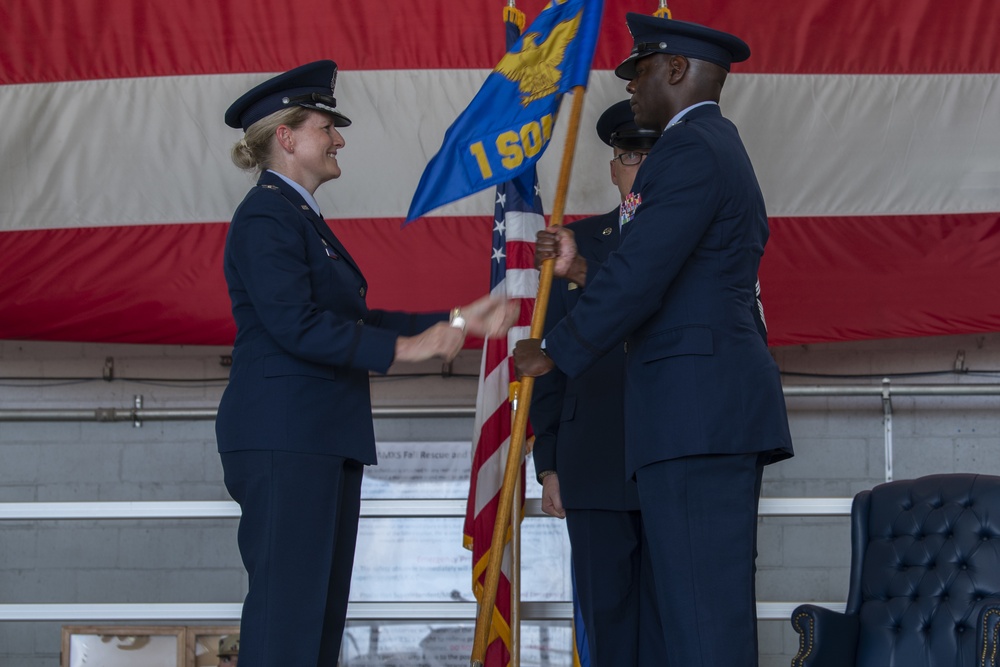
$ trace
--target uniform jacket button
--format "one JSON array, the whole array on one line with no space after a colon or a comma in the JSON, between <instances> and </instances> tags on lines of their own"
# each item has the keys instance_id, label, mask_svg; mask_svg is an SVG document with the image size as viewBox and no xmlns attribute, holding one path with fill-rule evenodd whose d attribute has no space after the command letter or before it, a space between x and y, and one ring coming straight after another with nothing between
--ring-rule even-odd
<instances>
[{"instance_id":1,"label":"uniform jacket button","mask_svg":"<svg viewBox=\"0 0 1000 667\"><path fill-rule=\"evenodd\" d=\"M359 288L359 294L363 299L364 295L365 297L366 291L365 287L361 286L363 287Z\"/></svg>"},{"instance_id":2,"label":"uniform jacket button","mask_svg":"<svg viewBox=\"0 0 1000 667\"><path fill-rule=\"evenodd\" d=\"M628 344L626 341L624 344L624 350L625 354L628 354Z\"/></svg>"}]
</instances>

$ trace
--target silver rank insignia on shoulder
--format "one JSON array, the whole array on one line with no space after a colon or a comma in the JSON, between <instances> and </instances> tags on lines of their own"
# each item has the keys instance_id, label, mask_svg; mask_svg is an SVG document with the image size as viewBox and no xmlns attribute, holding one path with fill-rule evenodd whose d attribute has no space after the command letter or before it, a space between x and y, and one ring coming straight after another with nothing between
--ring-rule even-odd
<instances>
[{"instance_id":1,"label":"silver rank insignia on shoulder","mask_svg":"<svg viewBox=\"0 0 1000 667\"><path fill-rule=\"evenodd\" d=\"M275 191L279 191L280 189L276 186L268 184L260 184L259 187L270 190Z\"/></svg>"}]
</instances>

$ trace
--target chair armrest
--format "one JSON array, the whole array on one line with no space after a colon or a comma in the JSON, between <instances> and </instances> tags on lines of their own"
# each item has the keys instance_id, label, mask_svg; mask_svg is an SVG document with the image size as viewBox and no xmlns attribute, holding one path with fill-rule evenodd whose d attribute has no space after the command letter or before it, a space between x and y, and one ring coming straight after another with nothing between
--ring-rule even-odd
<instances>
[{"instance_id":1,"label":"chair armrest","mask_svg":"<svg viewBox=\"0 0 1000 667\"><path fill-rule=\"evenodd\" d=\"M977 635L977 652L975 664L979 667L1000 667L1000 598L988 598L979 602L976 616L978 620Z\"/></svg>"},{"instance_id":2,"label":"chair armrest","mask_svg":"<svg viewBox=\"0 0 1000 667\"><path fill-rule=\"evenodd\" d=\"M795 631L799 634L799 649L791 663L791 667L851 667L855 664L857 643L859 630L858 620L856 616L835 612L820 606L806 604L798 606L792 613L791 622Z\"/></svg>"}]
</instances>

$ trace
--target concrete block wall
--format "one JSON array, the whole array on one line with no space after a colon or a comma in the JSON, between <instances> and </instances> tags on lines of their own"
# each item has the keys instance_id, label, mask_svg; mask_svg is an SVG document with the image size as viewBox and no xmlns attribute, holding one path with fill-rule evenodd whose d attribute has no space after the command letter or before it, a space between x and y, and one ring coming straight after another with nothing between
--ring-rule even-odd
<instances>
[{"instance_id":1,"label":"concrete block wall","mask_svg":"<svg viewBox=\"0 0 1000 667\"><path fill-rule=\"evenodd\" d=\"M235 602L242 599L246 585L236 546L235 520L160 521L94 521L0 522L0 603L91 602ZM0 423L0 502L127 500L227 500L215 447L213 422L148 422L136 429L129 423ZM219 360L229 349L1 341L0 350L0 408L129 408L138 394L146 407L216 407L227 372ZM863 398L792 398L787 401L797 457L767 469L763 493L768 497L849 497L884 480L885 457L881 399ZM892 384L1000 382L1000 334L777 348L774 352L787 384L881 384L881 376L893 376ZM894 469L897 480L938 472L975 471L1000 474L1000 398L893 398ZM760 520L758 596L761 601L842 601L846 598L850 548L848 519L840 517L764 517ZM373 381L373 396L378 405L473 404L479 355L465 354L446 378L438 365L393 370L393 374L431 372L439 375L422 379L394 376ZM0 667L58 665L59 623L0 622ZM375 433L383 441L467 440L472 420L378 420ZM788 621L763 621L760 625L761 666L788 665L798 643ZM69 378L101 378L108 356L113 359L115 380L74 381ZM934 371L940 375L905 375Z\"/></svg>"},{"instance_id":2,"label":"concrete block wall","mask_svg":"<svg viewBox=\"0 0 1000 667\"><path fill-rule=\"evenodd\" d=\"M241 600L246 585L236 546L236 522L209 520L139 522L141 521L0 521L0 603L220 602ZM0 422L0 502L227 500L211 422L149 422L136 429L131 423L64 422ZM230 349L54 343L33 343L0 341L0 409L130 408L139 394L147 407L215 407L229 373L218 361ZM4 667L50 667L59 663L60 622L1 622L0 627L0 664ZM114 377L154 378L143 382L102 379L108 357L113 358Z\"/></svg>"},{"instance_id":3,"label":"concrete block wall","mask_svg":"<svg viewBox=\"0 0 1000 667\"><path fill-rule=\"evenodd\" d=\"M796 457L766 469L762 494L766 497L848 497L885 481L886 453L881 397L829 398L788 398L787 403ZM774 350L786 387L798 385L860 385L881 386L883 377L890 377L890 385L1000 383L1000 334L990 334L785 347ZM994 397L892 397L892 479L907 479L935 473L974 472L1000 475L1000 396ZM850 529L847 517L762 517L759 524L758 599L762 601L797 601L846 602L850 564ZM798 648L798 636L787 621L764 621L759 624L761 667L787 667Z\"/></svg>"}]
</instances>

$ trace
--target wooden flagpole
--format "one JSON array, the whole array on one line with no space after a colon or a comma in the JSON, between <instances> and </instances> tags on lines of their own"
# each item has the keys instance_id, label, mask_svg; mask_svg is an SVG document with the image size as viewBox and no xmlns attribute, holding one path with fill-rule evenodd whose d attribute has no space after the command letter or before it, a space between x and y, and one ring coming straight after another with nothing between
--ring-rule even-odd
<instances>
[{"instance_id":1,"label":"wooden flagpole","mask_svg":"<svg viewBox=\"0 0 1000 667\"><path fill-rule=\"evenodd\" d=\"M510 528L511 532L511 551L510 594L511 599L510 618L510 667L520 667L520 620L521 580L520 576L521 558L521 505L519 501L522 495L521 474L514 475L515 485L512 495ZM518 468L522 467L519 461Z\"/></svg>"},{"instance_id":2,"label":"wooden flagpole","mask_svg":"<svg viewBox=\"0 0 1000 667\"><path fill-rule=\"evenodd\" d=\"M470 663L471 667L483 667L494 612L505 539L510 527L514 489L522 461L528 415L534 381L534 377L525 377L520 380L508 454L493 532L482 598L479 602L473 650ZM551 219L550 226L561 225L563 217L582 110L585 90L585 86L577 86L572 89L573 103ZM530 338L542 338L554 269L553 259L548 259L543 263L540 274L538 291L530 328Z\"/></svg>"}]
</instances>

